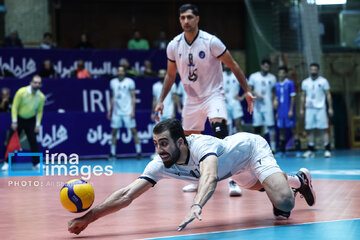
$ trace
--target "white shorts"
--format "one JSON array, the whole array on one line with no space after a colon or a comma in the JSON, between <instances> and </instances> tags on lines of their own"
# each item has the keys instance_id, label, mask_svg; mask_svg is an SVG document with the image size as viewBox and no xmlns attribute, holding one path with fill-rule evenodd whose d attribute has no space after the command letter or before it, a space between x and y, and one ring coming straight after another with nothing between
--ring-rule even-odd
<instances>
[{"instance_id":1,"label":"white shorts","mask_svg":"<svg viewBox=\"0 0 360 240\"><path fill-rule=\"evenodd\" d=\"M326 107L318 109L314 108L306 108L305 113L305 128L306 130L315 129L327 129L328 127L328 123L327 118Z\"/></svg>"},{"instance_id":2,"label":"white shorts","mask_svg":"<svg viewBox=\"0 0 360 240\"><path fill-rule=\"evenodd\" d=\"M220 93L211 96L201 101L192 100L188 98L187 99L183 109L182 116L182 124L185 131L203 131L205 127L205 123L207 119L220 118L227 120L227 115L225 99L224 95Z\"/></svg>"},{"instance_id":3,"label":"white shorts","mask_svg":"<svg viewBox=\"0 0 360 240\"><path fill-rule=\"evenodd\" d=\"M255 154L250 158L249 163L245 170L242 170L231 177L234 180L243 188L250 188L255 185L258 180L262 184L265 179L269 176L273 174L279 172L283 172L278 165L266 140L259 136L257 137L253 148L256 154Z\"/></svg>"},{"instance_id":4,"label":"white shorts","mask_svg":"<svg viewBox=\"0 0 360 240\"><path fill-rule=\"evenodd\" d=\"M235 102L227 103L227 106L228 120L233 119L237 119L243 117L243 110L241 105L239 101L233 101Z\"/></svg>"},{"instance_id":5,"label":"white shorts","mask_svg":"<svg viewBox=\"0 0 360 240\"><path fill-rule=\"evenodd\" d=\"M129 129L134 128L136 127L136 123L135 118L131 118L131 115L122 115L112 114L111 123L111 128L115 128L117 129L123 127L123 123L124 123L124 127Z\"/></svg>"},{"instance_id":6,"label":"white shorts","mask_svg":"<svg viewBox=\"0 0 360 240\"><path fill-rule=\"evenodd\" d=\"M272 109L268 111L264 112L254 110L256 109L254 107L253 116L253 126L256 127L263 126L267 126L269 127L274 126L274 114Z\"/></svg>"}]
</instances>

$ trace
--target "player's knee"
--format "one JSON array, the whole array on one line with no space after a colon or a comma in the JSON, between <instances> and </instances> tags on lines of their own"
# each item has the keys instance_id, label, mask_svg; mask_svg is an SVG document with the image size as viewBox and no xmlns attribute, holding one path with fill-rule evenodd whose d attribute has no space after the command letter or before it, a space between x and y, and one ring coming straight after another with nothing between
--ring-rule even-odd
<instances>
[{"instance_id":1,"label":"player's knee","mask_svg":"<svg viewBox=\"0 0 360 240\"><path fill-rule=\"evenodd\" d=\"M222 139L228 136L228 128L225 120L220 121L222 122L215 122L211 124L213 133L216 138Z\"/></svg>"},{"instance_id":2,"label":"player's knee","mask_svg":"<svg viewBox=\"0 0 360 240\"><path fill-rule=\"evenodd\" d=\"M277 208L283 211L289 212L290 211L294 208L295 203L295 199L293 194L291 190L289 188L289 191L287 191L279 192L277 199L276 197L276 202L273 203Z\"/></svg>"}]
</instances>

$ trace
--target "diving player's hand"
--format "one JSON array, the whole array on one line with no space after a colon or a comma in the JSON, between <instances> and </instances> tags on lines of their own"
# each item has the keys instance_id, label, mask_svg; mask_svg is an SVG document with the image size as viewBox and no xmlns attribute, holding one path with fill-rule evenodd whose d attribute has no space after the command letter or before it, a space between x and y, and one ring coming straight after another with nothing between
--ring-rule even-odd
<instances>
[{"instance_id":1,"label":"diving player's hand","mask_svg":"<svg viewBox=\"0 0 360 240\"><path fill-rule=\"evenodd\" d=\"M248 111L250 114L251 115L253 111L253 108L254 100L257 98L255 97L249 92L247 92L245 97L248 105Z\"/></svg>"},{"instance_id":2,"label":"diving player's hand","mask_svg":"<svg viewBox=\"0 0 360 240\"><path fill-rule=\"evenodd\" d=\"M85 214L83 217L75 218L69 221L68 224L68 231L71 233L77 234L77 235L81 232L87 227L89 223L85 217Z\"/></svg>"},{"instance_id":3,"label":"diving player's hand","mask_svg":"<svg viewBox=\"0 0 360 240\"><path fill-rule=\"evenodd\" d=\"M164 106L162 102L158 102L156 106L154 111L155 115L156 122L157 121L159 122L160 120L159 115L159 111L162 117L163 111Z\"/></svg>"},{"instance_id":4,"label":"diving player's hand","mask_svg":"<svg viewBox=\"0 0 360 240\"><path fill-rule=\"evenodd\" d=\"M178 227L178 231L179 231L183 230L186 226L196 218L200 221L203 219L200 216L202 211L201 207L197 205L193 205L190 210L186 216L184 220Z\"/></svg>"}]
</instances>

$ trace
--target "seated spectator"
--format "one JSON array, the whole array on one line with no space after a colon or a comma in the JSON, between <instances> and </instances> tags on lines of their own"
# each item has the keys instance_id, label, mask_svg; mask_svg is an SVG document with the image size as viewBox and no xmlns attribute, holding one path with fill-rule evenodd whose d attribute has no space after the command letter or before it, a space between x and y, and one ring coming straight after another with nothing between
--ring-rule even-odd
<instances>
[{"instance_id":1,"label":"seated spectator","mask_svg":"<svg viewBox=\"0 0 360 240\"><path fill-rule=\"evenodd\" d=\"M43 66L41 70L39 71L38 75L44 78L54 78L58 76L58 75L54 69L52 64L50 60L46 60L43 62Z\"/></svg>"},{"instance_id":2,"label":"seated spectator","mask_svg":"<svg viewBox=\"0 0 360 240\"><path fill-rule=\"evenodd\" d=\"M43 49L51 49L56 47L53 44L52 34L48 32L46 32L47 33L44 33L43 37L43 41L40 45L40 48Z\"/></svg>"},{"instance_id":3,"label":"seated spectator","mask_svg":"<svg viewBox=\"0 0 360 240\"><path fill-rule=\"evenodd\" d=\"M141 72L142 72L141 76L144 77L157 77L157 73L156 72L152 70L152 65L151 61L147 60L144 61L144 66L141 67Z\"/></svg>"},{"instance_id":4,"label":"seated spectator","mask_svg":"<svg viewBox=\"0 0 360 240\"><path fill-rule=\"evenodd\" d=\"M120 63L119 65L125 68L125 72L127 77L134 78L132 77L137 77L139 76L138 72L134 71L136 70L130 69L130 65L127 59L126 58L122 58L120 59Z\"/></svg>"},{"instance_id":5,"label":"seated spectator","mask_svg":"<svg viewBox=\"0 0 360 240\"><path fill-rule=\"evenodd\" d=\"M78 60L77 63L77 68L71 72L71 77L75 77L79 79L90 78L91 76L87 70L85 69L84 65L84 61L82 60Z\"/></svg>"},{"instance_id":6,"label":"seated spectator","mask_svg":"<svg viewBox=\"0 0 360 240\"><path fill-rule=\"evenodd\" d=\"M18 33L15 29L14 31L10 33L11 34L4 39L3 47L19 48L23 48L23 45L21 40L18 35Z\"/></svg>"},{"instance_id":7,"label":"seated spectator","mask_svg":"<svg viewBox=\"0 0 360 240\"><path fill-rule=\"evenodd\" d=\"M1 90L0 107L0 112L11 112L12 99L10 97L10 92L9 88L2 88Z\"/></svg>"},{"instance_id":8,"label":"seated spectator","mask_svg":"<svg viewBox=\"0 0 360 240\"><path fill-rule=\"evenodd\" d=\"M133 38L128 41L128 49L131 50L148 50L149 48L149 44L147 40L142 38L141 39L141 35L139 31L135 31L133 37Z\"/></svg>"},{"instance_id":9,"label":"seated spectator","mask_svg":"<svg viewBox=\"0 0 360 240\"><path fill-rule=\"evenodd\" d=\"M161 31L159 35L159 38L153 42L153 48L156 49L162 50L166 50L166 48L169 42L166 37L166 33L163 31Z\"/></svg>"},{"instance_id":10,"label":"seated spectator","mask_svg":"<svg viewBox=\"0 0 360 240\"><path fill-rule=\"evenodd\" d=\"M75 48L80 49L92 49L94 48L90 41L89 40L89 39L87 35L88 34L82 33L84 34L81 34L80 42L77 44Z\"/></svg>"}]
</instances>

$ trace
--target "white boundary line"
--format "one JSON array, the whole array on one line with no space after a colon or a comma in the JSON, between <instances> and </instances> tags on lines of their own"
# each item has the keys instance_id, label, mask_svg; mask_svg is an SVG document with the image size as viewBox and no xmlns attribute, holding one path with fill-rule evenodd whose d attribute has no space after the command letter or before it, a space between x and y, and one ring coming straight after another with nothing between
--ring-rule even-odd
<instances>
[{"instance_id":1,"label":"white boundary line","mask_svg":"<svg viewBox=\"0 0 360 240\"><path fill-rule=\"evenodd\" d=\"M208 234L225 233L250 230L258 229L273 228L278 227L295 226L312 224L321 223L327 223L345 221L360 220L360 218L355 218L353 219L349 219L335 220L325 221L315 222L311 222L295 224L286 225L272 226L261 227L253 228L249 228L233 230L223 231L208 232L202 233L191 234L183 235L179 235L167 236L155 238L144 238L140 240L151 240L168 238L194 236Z\"/></svg>"}]
</instances>

